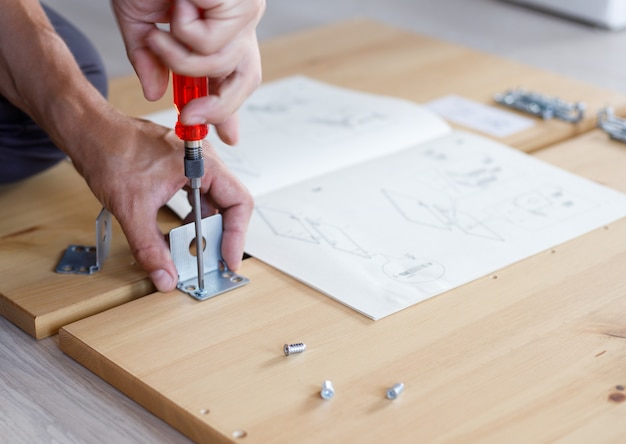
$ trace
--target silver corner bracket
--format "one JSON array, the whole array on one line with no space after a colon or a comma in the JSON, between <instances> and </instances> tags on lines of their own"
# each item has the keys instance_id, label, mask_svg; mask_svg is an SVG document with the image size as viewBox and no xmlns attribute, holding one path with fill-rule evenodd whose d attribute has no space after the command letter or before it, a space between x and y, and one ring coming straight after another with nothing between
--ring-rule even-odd
<instances>
[{"instance_id":1,"label":"silver corner bracket","mask_svg":"<svg viewBox=\"0 0 626 444\"><path fill-rule=\"evenodd\" d=\"M626 143L626 119L615 116L612 108L607 107L602 109L598 113L598 126L609 135L611 139Z\"/></svg>"},{"instance_id":2,"label":"silver corner bracket","mask_svg":"<svg viewBox=\"0 0 626 444\"><path fill-rule=\"evenodd\" d=\"M215 215L202 219L202 229L204 249L202 253L204 261L204 277L205 287L202 292L198 287L198 275L197 260L195 254L195 227L193 222L171 230L169 234L171 255L178 272L178 281L177 288L197 300L202 301L247 284L249 279L228 270L221 254L222 226L222 217L219 213Z\"/></svg>"},{"instance_id":3,"label":"silver corner bracket","mask_svg":"<svg viewBox=\"0 0 626 444\"><path fill-rule=\"evenodd\" d=\"M69 245L58 264L55 271L64 274L84 274L88 275L99 271L109 253L112 234L111 227L111 213L107 210L103 208L96 219L96 246L73 245Z\"/></svg>"},{"instance_id":4,"label":"silver corner bracket","mask_svg":"<svg viewBox=\"0 0 626 444\"><path fill-rule=\"evenodd\" d=\"M500 104L541 118L545 120L554 118L575 124L581 121L584 117L586 107L583 102L570 103L555 97L548 97L538 93L526 91L522 89L511 89L503 93L494 95L494 100Z\"/></svg>"}]
</instances>

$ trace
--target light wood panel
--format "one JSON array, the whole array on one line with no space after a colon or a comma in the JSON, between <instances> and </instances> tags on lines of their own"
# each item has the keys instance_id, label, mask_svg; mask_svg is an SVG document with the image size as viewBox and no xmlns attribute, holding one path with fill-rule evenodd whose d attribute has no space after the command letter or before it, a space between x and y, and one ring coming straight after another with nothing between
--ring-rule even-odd
<instances>
[{"instance_id":1,"label":"light wood panel","mask_svg":"<svg viewBox=\"0 0 626 444\"><path fill-rule=\"evenodd\" d=\"M60 329L60 343L63 351L197 442L450 442L532 442L617 443L626 435L626 373L626 317L624 267L626 260L626 218L377 322L368 319L255 260L245 261L241 272L251 278L250 285L201 304L180 293L153 294ZM539 157L626 192L626 146L611 141L598 130L539 153ZM306 342L307 352L285 358L281 352L284 342ZM318 392L324 379L332 380L337 394L329 402L321 399ZM387 387L401 380L407 389L393 402L383 396Z\"/></svg>"},{"instance_id":2,"label":"light wood panel","mask_svg":"<svg viewBox=\"0 0 626 444\"><path fill-rule=\"evenodd\" d=\"M626 98L559 76L437 40L401 31L372 21L356 20L263 42L262 51L266 81L293 74L304 74L343 86L402 97L419 102L427 101L451 93L490 104L492 95L507 88L520 85L557 95L569 100L585 99L592 111L584 124L576 126L556 121L539 122L535 127L503 141L528 152L591 127L594 107L610 103L619 108L626 104ZM150 284L133 262L119 228L115 226L113 250L102 272L90 277L57 275L52 271L62 252L70 243L95 244L94 222L100 207L70 165L64 164L48 172L16 185L0 188L0 205L11 210L11 216L0 221L0 264L9 272L0 285L0 313L32 335L40 338L55 333L61 325L145 294L151 290ZM146 102L136 77L128 77L111 82L111 102L129 115L140 116L171 106L171 91L157 102ZM178 223L166 214L165 231Z\"/></svg>"},{"instance_id":3,"label":"light wood panel","mask_svg":"<svg viewBox=\"0 0 626 444\"><path fill-rule=\"evenodd\" d=\"M4 270L0 284L0 314L37 339L56 334L60 326L153 292L154 288L133 258L119 225L114 220L110 253L101 270L91 275L71 275L55 273L55 267L69 244L96 246L95 221L102 207L69 162L64 162L49 170L26 181L0 187L0 206L10 212L10 217L0 218L0 269ZM162 229L166 231L180 222L167 211L163 211L160 217Z\"/></svg>"}]
</instances>

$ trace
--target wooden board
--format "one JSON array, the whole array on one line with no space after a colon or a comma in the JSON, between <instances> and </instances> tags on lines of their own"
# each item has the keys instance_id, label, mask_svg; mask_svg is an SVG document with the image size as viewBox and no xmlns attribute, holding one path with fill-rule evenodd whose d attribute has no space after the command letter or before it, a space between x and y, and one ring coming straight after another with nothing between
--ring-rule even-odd
<instances>
[{"instance_id":1,"label":"wooden board","mask_svg":"<svg viewBox=\"0 0 626 444\"><path fill-rule=\"evenodd\" d=\"M201 304L180 293L154 294L62 328L59 337L63 351L197 442L291 443L296 442L481 442L485 443L570 442L580 443L621 442L626 434L626 373L626 316L624 266L626 262L626 218L379 321L374 322L251 258L243 263L242 273L251 278L250 285ZM626 192L626 146L609 141L603 133L595 132L541 152L539 157ZM305 342L309 348L303 354L286 357L281 352L285 342ZM407 388L394 402L385 398L385 388L402 381ZM328 378L337 390L334 398L325 402L319 395L320 385Z\"/></svg>"},{"instance_id":2,"label":"wooden board","mask_svg":"<svg viewBox=\"0 0 626 444\"><path fill-rule=\"evenodd\" d=\"M39 339L56 333L61 326L152 292L154 288L142 270L135 263L124 236L117 222L113 221L110 253L99 272L89 275L56 274L55 268L63 253L70 244L96 246L96 219L102 207L69 162L63 163L26 181L0 187L0 206L11 216L0 219L0 269L4 270L0 284L0 314L33 336ZM162 229L167 230L180 223L165 210L160 216Z\"/></svg>"},{"instance_id":3,"label":"wooden board","mask_svg":"<svg viewBox=\"0 0 626 444\"><path fill-rule=\"evenodd\" d=\"M266 81L293 74L304 74L343 86L402 97L421 102L452 93L489 104L493 94L512 86L522 85L573 100L584 99L590 106L590 117L584 124L576 126L556 121L538 122L535 127L503 141L528 152L591 127L595 105L613 104L617 109L626 104L625 97L542 71L451 44L391 28L375 22L358 20L278 38L263 43L262 48ZM54 275L52 270L64 248L71 243L95 243L94 222L99 210L98 204L69 165L64 165L29 181L0 190L0 205L11 210L11 217L0 220L0 262L14 272L0 283L1 314L37 338L54 334L61 325L149 292L150 284L134 265L119 229L114 235L114 249L101 276L88 277ZM129 115L140 116L172 106L170 91L158 102L147 102L143 97L137 80L133 76L111 82L111 102ZM171 228L176 221L169 220L167 226Z\"/></svg>"},{"instance_id":4,"label":"wooden board","mask_svg":"<svg viewBox=\"0 0 626 444\"><path fill-rule=\"evenodd\" d=\"M354 20L268 40L261 44L264 82L292 75L302 74L344 87L399 97L422 103L453 94L519 114L494 103L493 96L511 88L520 87L572 102L583 101L587 106L586 118L576 125L556 120L545 121L523 114L536 122L535 127L498 140L508 145L530 152L557 143L595 127L597 110L610 105L618 111L626 109L626 96L553 73L429 37L407 32L369 20ZM118 82L112 90L113 102L122 109L132 109L133 115L146 115L155 108L144 101L138 82L134 77ZM170 107L168 91L166 98L157 103L165 108Z\"/></svg>"}]
</instances>

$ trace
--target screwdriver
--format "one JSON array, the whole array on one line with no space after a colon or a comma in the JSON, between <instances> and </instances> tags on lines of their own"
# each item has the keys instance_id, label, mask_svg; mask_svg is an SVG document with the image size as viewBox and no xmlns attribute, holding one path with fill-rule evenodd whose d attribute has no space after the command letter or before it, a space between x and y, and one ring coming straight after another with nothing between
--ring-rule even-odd
<instances>
[{"instance_id":1,"label":"screwdriver","mask_svg":"<svg viewBox=\"0 0 626 444\"><path fill-rule=\"evenodd\" d=\"M204 174L204 161L202 155L202 141L208 133L208 128L207 124L193 125L184 125L180 120L180 114L184 106L193 99L207 96L209 91L207 77L195 77L185 76L173 73L173 88L174 104L178 114L178 118L175 128L175 133L184 143L184 166L185 176L189 179L192 192L192 209L194 216L196 238L195 239L198 274L198 287L196 292L200 294L205 293L203 254L204 246L202 232L202 221L200 197L201 180Z\"/></svg>"}]
</instances>

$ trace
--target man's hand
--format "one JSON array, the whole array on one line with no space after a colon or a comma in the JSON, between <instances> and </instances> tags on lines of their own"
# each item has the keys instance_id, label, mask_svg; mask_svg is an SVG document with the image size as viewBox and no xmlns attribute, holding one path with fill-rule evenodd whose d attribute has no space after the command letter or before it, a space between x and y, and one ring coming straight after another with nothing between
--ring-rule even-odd
<instances>
[{"instance_id":1,"label":"man's hand","mask_svg":"<svg viewBox=\"0 0 626 444\"><path fill-rule=\"evenodd\" d=\"M181 119L185 125L214 124L222 141L231 144L236 143L238 136L235 112L261 81L261 65L256 32L256 27L265 9L265 0L112 0L113 8L126 45L127 54L141 82L145 97L149 100L156 100L163 96L167 88L170 69L179 74L200 77L209 77L211 96L192 101L182 110ZM157 28L158 23L170 23L170 32Z\"/></svg>"},{"instance_id":2,"label":"man's hand","mask_svg":"<svg viewBox=\"0 0 626 444\"><path fill-rule=\"evenodd\" d=\"M177 280L177 273L164 238L156 222L157 212L173 195L187 183L183 168L184 146L171 130L144 120L128 117L113 108L85 78L66 45L53 29L38 0L0 1L4 11L0 18L0 93L30 116L49 134L54 144L69 156L97 198L118 219L137 262L146 270L160 291L174 290ZM223 214L222 254L229 268L235 271L240 265L244 247L246 230L253 206L252 198L244 187L226 168L208 145L204 147L205 171L201 188L205 203ZM143 17L156 23L167 16L170 0L118 0L119 5L148 5L153 14ZM139 17L144 10L126 9ZM151 69L150 62L142 68Z\"/></svg>"},{"instance_id":3,"label":"man's hand","mask_svg":"<svg viewBox=\"0 0 626 444\"><path fill-rule=\"evenodd\" d=\"M157 212L187 181L183 169L183 145L171 130L143 120L121 116L109 123L100 123L100 129L90 135L100 146L83 147L75 152L73 158L77 168L84 177L95 195L120 223L135 258L145 270L160 291L169 291L175 288L177 281L177 272L171 258L168 246L156 223ZM205 205L221 212L223 220L222 254L229 268L234 271L240 266L244 248L246 230L253 206L252 199L243 185L228 171L208 144L204 145L205 170L201 190Z\"/></svg>"}]
</instances>

